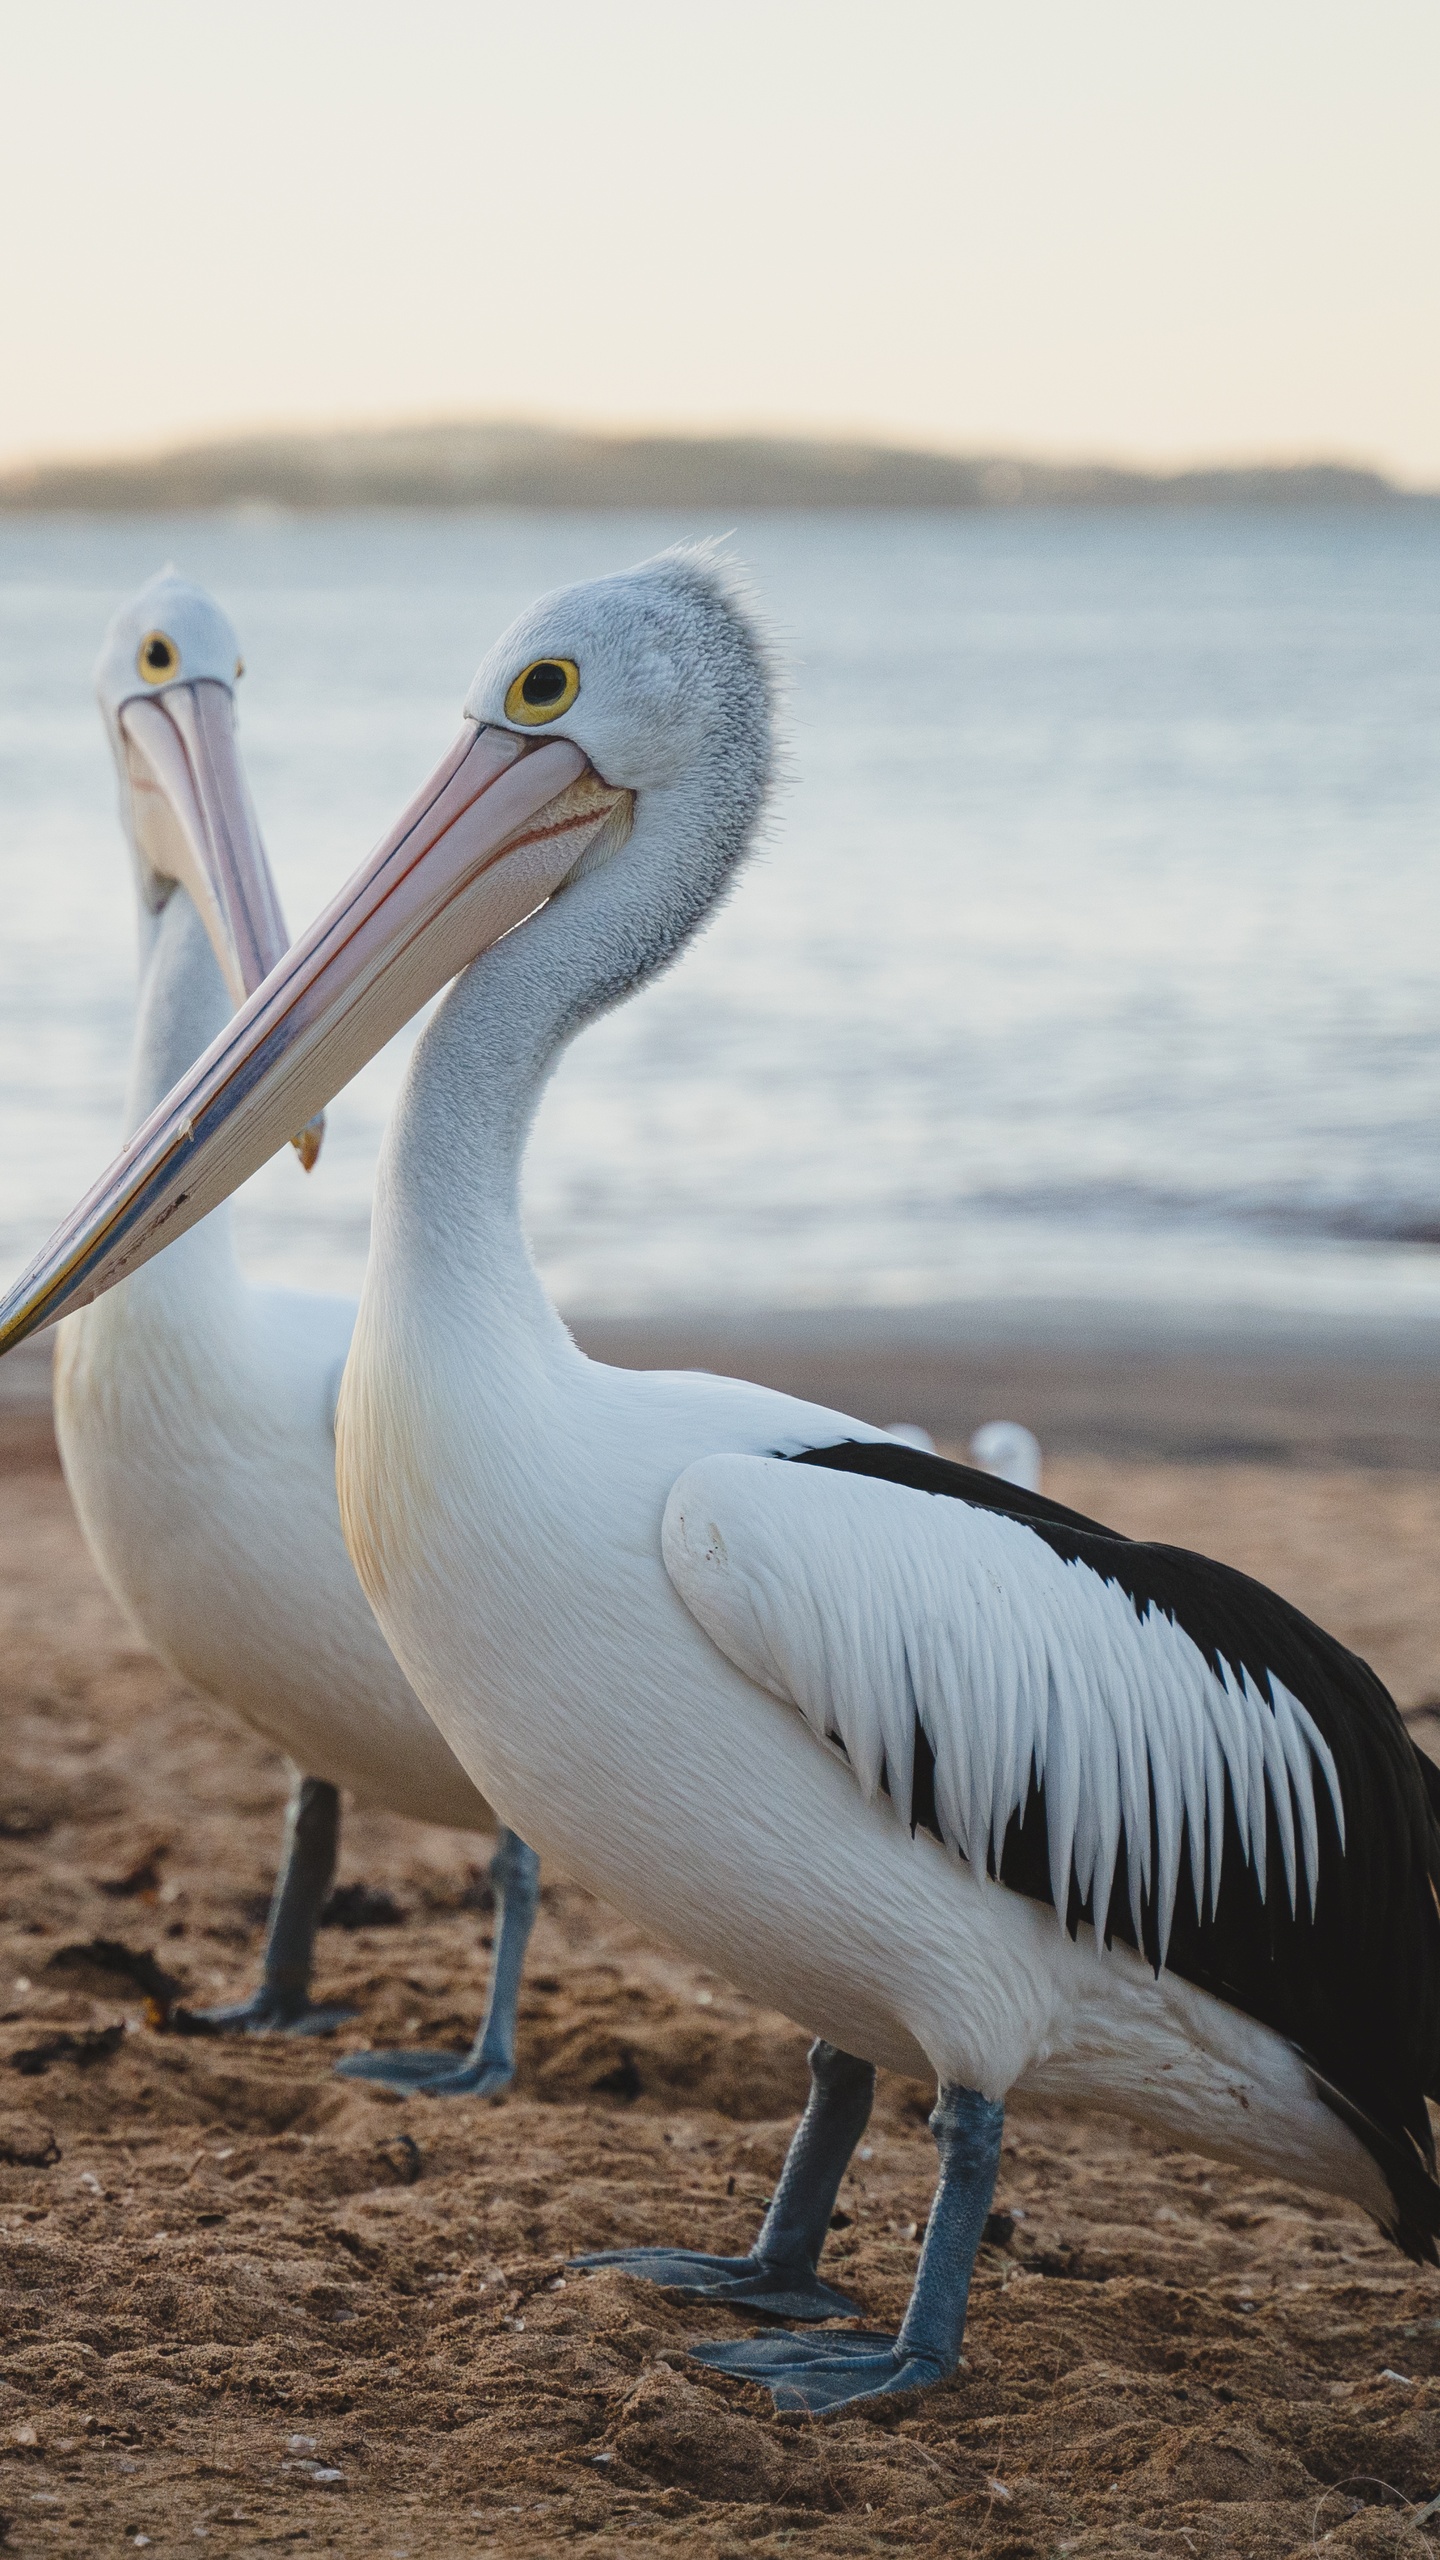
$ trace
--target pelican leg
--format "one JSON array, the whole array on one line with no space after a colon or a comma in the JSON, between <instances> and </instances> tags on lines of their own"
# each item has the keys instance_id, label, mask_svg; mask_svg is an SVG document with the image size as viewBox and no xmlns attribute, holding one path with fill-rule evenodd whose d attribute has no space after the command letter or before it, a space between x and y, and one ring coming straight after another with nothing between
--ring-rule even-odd
<instances>
[{"instance_id":1,"label":"pelican leg","mask_svg":"<svg viewBox=\"0 0 1440 2560\"><path fill-rule=\"evenodd\" d=\"M296 1780L287 1808L284 1852L272 1899L260 1984L244 2002L200 2011L199 2016L215 2028L249 2034L326 2035L355 2016L355 2010L342 2006L312 2006L309 1995L319 1915L334 1877L339 1829L339 1794L333 1784L303 1775Z\"/></svg>"},{"instance_id":2,"label":"pelican leg","mask_svg":"<svg viewBox=\"0 0 1440 2560\"><path fill-rule=\"evenodd\" d=\"M770 2389L778 2410L817 2412L928 2387L954 2373L960 2360L973 2266L994 2191L1004 2123L1003 2106L961 2086L942 2086L930 2123L940 2152L941 2172L926 2231L913 2292L898 2338L865 2330L806 2339L782 2333L691 2348L691 2357L723 2371L762 2383Z\"/></svg>"},{"instance_id":3,"label":"pelican leg","mask_svg":"<svg viewBox=\"0 0 1440 2560\"><path fill-rule=\"evenodd\" d=\"M853 2314L858 2308L849 2297L819 2280L816 2271L843 2175L870 2115L875 2083L874 2067L818 2039L809 2052L811 2088L804 2115L789 2148L772 2201L750 2252L745 2257L721 2257L678 2249L650 2248L593 2253L572 2262L580 2268L616 2267L671 2291L706 2302L724 2303L782 2318L813 2322Z\"/></svg>"},{"instance_id":4,"label":"pelican leg","mask_svg":"<svg viewBox=\"0 0 1440 2560\"><path fill-rule=\"evenodd\" d=\"M498 1917L488 2002L485 2014L468 2057L447 2051L404 2048L346 2055L335 2065L337 2073L431 2096L471 2094L496 2098L512 2083L515 2070L515 2041L519 1991L525 1957L540 1899L539 1858L514 1832L503 1828L489 1870Z\"/></svg>"}]
</instances>

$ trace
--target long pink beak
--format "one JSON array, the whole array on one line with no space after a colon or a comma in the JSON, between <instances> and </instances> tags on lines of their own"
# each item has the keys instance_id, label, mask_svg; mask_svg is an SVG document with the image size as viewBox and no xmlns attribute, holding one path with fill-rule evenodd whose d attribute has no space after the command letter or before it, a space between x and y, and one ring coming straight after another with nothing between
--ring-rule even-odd
<instances>
[{"instance_id":1,"label":"long pink beak","mask_svg":"<svg viewBox=\"0 0 1440 2560\"><path fill-rule=\"evenodd\" d=\"M568 740L537 744L467 722L457 741L381 845L307 932L291 946L221 1035L138 1132L0 1305L0 1353L98 1296L218 1205L307 1121L452 977L561 887L601 832L625 821L630 795L605 784Z\"/></svg>"},{"instance_id":2,"label":"long pink beak","mask_svg":"<svg viewBox=\"0 0 1440 2560\"><path fill-rule=\"evenodd\" d=\"M133 841L150 882L183 884L201 916L234 1004L242 1005L280 962L290 940L237 748L233 700L224 684L202 680L171 685L155 696L130 698L119 710L114 742L129 800ZM292 1140L307 1171L314 1165L323 1138L323 1117L316 1117Z\"/></svg>"}]
</instances>

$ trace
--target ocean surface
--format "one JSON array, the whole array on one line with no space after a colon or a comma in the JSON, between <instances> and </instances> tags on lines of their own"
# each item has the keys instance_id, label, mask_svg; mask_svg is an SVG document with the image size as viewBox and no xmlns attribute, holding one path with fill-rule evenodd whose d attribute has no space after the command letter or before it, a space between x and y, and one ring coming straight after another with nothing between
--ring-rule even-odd
<instances>
[{"instance_id":1,"label":"ocean surface","mask_svg":"<svg viewBox=\"0 0 1440 2560\"><path fill-rule=\"evenodd\" d=\"M1440 505L1396 509L754 517L732 529L790 675L786 776L768 843L729 908L669 978L577 1043L544 1103L528 1170L527 1213L539 1260L561 1304L580 1311L997 1301L1440 1321ZM132 891L89 671L113 604L167 559L214 586L241 630L241 739L292 929L330 896L449 742L480 652L533 595L723 524L564 514L0 522L0 1277L19 1270L118 1143L133 994ZM399 1042L334 1103L324 1158L308 1180L287 1151L242 1195L242 1249L255 1272L352 1290L362 1276L376 1143L404 1061Z\"/></svg>"}]
</instances>

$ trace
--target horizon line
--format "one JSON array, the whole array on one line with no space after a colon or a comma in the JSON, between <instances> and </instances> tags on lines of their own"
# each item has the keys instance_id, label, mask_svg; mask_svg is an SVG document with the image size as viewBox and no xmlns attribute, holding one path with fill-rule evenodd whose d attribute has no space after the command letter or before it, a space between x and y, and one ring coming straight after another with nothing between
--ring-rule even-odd
<instances>
[{"instance_id":1,"label":"horizon line","mask_svg":"<svg viewBox=\"0 0 1440 2560\"><path fill-rule=\"evenodd\" d=\"M328 416L281 416L138 434L101 445L64 443L0 454L0 491L32 476L132 469L244 448L470 431L613 445L629 444L778 446L839 453L858 452L975 467L1011 464L1042 473L1092 472L1161 481L1189 475L1320 470L1364 474L1403 494L1437 495L1440 488L1368 453L1322 445L1196 447L1145 455L1132 448L980 439L956 441L894 426L781 423L760 418L703 422L581 417L513 408L439 407L423 411L338 412Z\"/></svg>"}]
</instances>

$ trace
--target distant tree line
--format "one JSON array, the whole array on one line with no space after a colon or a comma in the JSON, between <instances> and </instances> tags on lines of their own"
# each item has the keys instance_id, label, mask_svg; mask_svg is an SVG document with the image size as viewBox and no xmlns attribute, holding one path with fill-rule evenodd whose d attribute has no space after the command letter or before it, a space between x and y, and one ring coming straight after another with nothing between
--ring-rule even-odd
<instances>
[{"instance_id":1,"label":"distant tree line","mask_svg":"<svg viewBox=\"0 0 1440 2560\"><path fill-rule=\"evenodd\" d=\"M1045 462L1009 455L955 455L874 444L781 437L604 434L495 422L441 422L400 428L257 435L198 444L142 457L38 463L0 474L0 512L167 512L254 507L292 509L537 507L737 511L760 508L969 509L1051 506L1399 504L1403 494L1377 470L1327 461L1150 471L1095 462Z\"/></svg>"}]
</instances>

